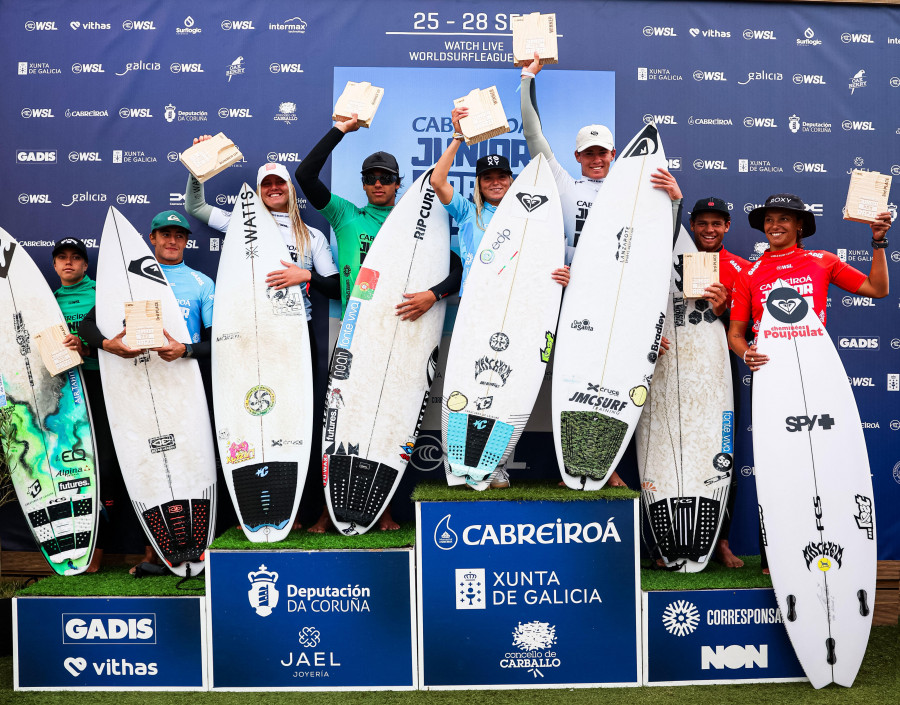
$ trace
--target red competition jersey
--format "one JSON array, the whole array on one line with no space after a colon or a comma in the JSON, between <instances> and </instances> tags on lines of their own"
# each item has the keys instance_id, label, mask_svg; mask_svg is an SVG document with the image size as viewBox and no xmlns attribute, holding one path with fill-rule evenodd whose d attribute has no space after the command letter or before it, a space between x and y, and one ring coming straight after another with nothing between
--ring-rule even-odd
<instances>
[{"instance_id":1,"label":"red competition jersey","mask_svg":"<svg viewBox=\"0 0 900 705\"><path fill-rule=\"evenodd\" d=\"M732 293L741 272L748 270L751 266L750 262L729 252L723 247L718 251L719 257L719 270L720 282L727 288L729 293L726 302L726 306L730 306Z\"/></svg>"},{"instance_id":2,"label":"red competition jersey","mask_svg":"<svg viewBox=\"0 0 900 705\"><path fill-rule=\"evenodd\" d=\"M828 287L830 283L854 294L867 278L865 274L841 261L836 255L825 251L807 250L796 248L774 253L768 251L751 267L739 275L732 293L731 321L753 321L753 332L758 332L765 300L775 281L781 279L794 287L805 297L812 297L814 309L824 326L826 319Z\"/></svg>"}]
</instances>

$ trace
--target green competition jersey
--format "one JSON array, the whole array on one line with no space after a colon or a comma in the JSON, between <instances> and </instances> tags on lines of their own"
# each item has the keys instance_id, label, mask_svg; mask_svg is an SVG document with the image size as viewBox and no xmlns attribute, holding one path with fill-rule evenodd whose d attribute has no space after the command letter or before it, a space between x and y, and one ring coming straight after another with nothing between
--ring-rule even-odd
<instances>
[{"instance_id":1,"label":"green competition jersey","mask_svg":"<svg viewBox=\"0 0 900 705\"><path fill-rule=\"evenodd\" d=\"M72 286L63 286L54 292L56 298L71 333L78 335L78 326L86 314L94 307L96 295L95 290L95 282L86 274L79 283ZM97 356L84 358L84 368L90 370L99 370L99 365Z\"/></svg>"},{"instance_id":2,"label":"green competition jersey","mask_svg":"<svg viewBox=\"0 0 900 705\"><path fill-rule=\"evenodd\" d=\"M359 270L371 245L393 206L379 206L368 204L361 208L339 196L332 194L327 206L320 211L332 226L337 240L340 280L341 285L342 317Z\"/></svg>"}]
</instances>

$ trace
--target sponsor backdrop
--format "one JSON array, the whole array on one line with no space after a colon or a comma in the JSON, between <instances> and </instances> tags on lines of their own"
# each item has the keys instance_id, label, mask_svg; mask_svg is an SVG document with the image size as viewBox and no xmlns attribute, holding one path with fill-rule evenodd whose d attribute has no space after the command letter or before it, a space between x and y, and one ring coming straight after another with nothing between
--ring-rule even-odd
<instances>
[{"instance_id":1,"label":"sponsor backdrop","mask_svg":"<svg viewBox=\"0 0 900 705\"><path fill-rule=\"evenodd\" d=\"M636 566L637 501L594 502L563 503L463 502L420 503L417 541L420 666L423 687L450 688L494 686L557 687L569 685L630 684L640 683L638 582ZM591 658L599 643L615 644L600 657Z\"/></svg>"},{"instance_id":2,"label":"sponsor backdrop","mask_svg":"<svg viewBox=\"0 0 900 705\"><path fill-rule=\"evenodd\" d=\"M804 672L796 658L772 589L722 590L648 592L644 596L644 683L652 686L673 683L734 682L792 680L805 680Z\"/></svg>"},{"instance_id":3,"label":"sponsor backdrop","mask_svg":"<svg viewBox=\"0 0 900 705\"><path fill-rule=\"evenodd\" d=\"M414 645L413 559L411 550L369 552L326 551L306 552L210 552L207 583L211 614L212 687L225 690L372 689L414 689L417 683Z\"/></svg>"},{"instance_id":4,"label":"sponsor backdrop","mask_svg":"<svg viewBox=\"0 0 900 705\"><path fill-rule=\"evenodd\" d=\"M205 601L198 597L164 598L16 598L14 607L16 635L15 646L15 688L20 689L107 689L206 690L208 686L206 675Z\"/></svg>"},{"instance_id":5,"label":"sponsor backdrop","mask_svg":"<svg viewBox=\"0 0 900 705\"><path fill-rule=\"evenodd\" d=\"M835 252L867 273L872 255L869 227L841 220L850 170L857 167L900 176L900 10L893 7L692 2L477 2L392 2L389 13L366 2L245 4L234 0L188 10L182 3L139 0L125 6L99 2L3 4L0 13L7 39L1 48L10 96L0 117L6 139L0 176L0 225L23 242L55 285L49 259L52 240L66 236L82 237L95 254L107 206L115 205L142 231L158 210L182 207L186 171L176 160L195 135L223 131L239 145L247 160L207 183L207 201L229 209L242 181L254 182L257 165L268 159L284 162L290 170L328 129L335 95L346 79L367 80L388 90L372 127L346 137L322 176L338 193L363 202L358 173L361 157L380 148L397 153L407 183L432 164L449 139L451 101L475 87L498 86L513 132L461 153L452 181L468 196L472 188L473 160L488 149L507 154L517 172L527 160L518 109L518 70L511 67L510 14L536 10L557 12L561 63L543 70L537 81L544 128L560 159L574 173L574 134L586 122L607 122L621 145L646 121L655 120L688 204L714 193L731 204L734 220L726 245L738 255L757 260L765 238L747 225L745 213L774 192L797 192L819 218L818 232L807 245ZM887 298L873 301L832 290L828 323L855 390L869 447L879 519L879 559L900 559L900 516L887 510L900 502L900 299L895 288ZM732 541L737 552L755 553L757 525L749 419L738 420L735 467L740 479ZM556 473L546 416L540 414L518 448L513 467L520 476L554 477ZM186 255L189 264L215 276L221 235L197 224ZM900 247L893 243L887 253L895 284L900 270ZM307 207L304 217L320 228L325 222ZM633 455L624 475L635 486ZM318 305L317 325L325 328L324 306ZM741 390L749 406L749 376Z\"/></svg>"}]
</instances>

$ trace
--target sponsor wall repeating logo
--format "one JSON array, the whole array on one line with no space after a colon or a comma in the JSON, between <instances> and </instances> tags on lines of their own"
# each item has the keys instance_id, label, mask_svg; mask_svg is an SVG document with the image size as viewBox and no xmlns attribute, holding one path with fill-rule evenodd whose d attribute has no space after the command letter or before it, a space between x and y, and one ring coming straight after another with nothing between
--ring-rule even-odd
<instances>
[{"instance_id":1,"label":"sponsor wall repeating logo","mask_svg":"<svg viewBox=\"0 0 900 705\"><path fill-rule=\"evenodd\" d=\"M702 171L706 170L719 171L728 170L724 160L695 159L693 162L693 166L695 170Z\"/></svg>"},{"instance_id":2,"label":"sponsor wall repeating logo","mask_svg":"<svg viewBox=\"0 0 900 705\"><path fill-rule=\"evenodd\" d=\"M69 23L70 28L74 31L85 30L111 30L111 24L102 22L92 21L83 22L75 20Z\"/></svg>"},{"instance_id":3,"label":"sponsor wall repeating logo","mask_svg":"<svg viewBox=\"0 0 900 705\"><path fill-rule=\"evenodd\" d=\"M26 119L35 118L54 118L55 116L52 112L52 108L23 108L20 113L22 117Z\"/></svg>"},{"instance_id":4,"label":"sponsor wall repeating logo","mask_svg":"<svg viewBox=\"0 0 900 705\"><path fill-rule=\"evenodd\" d=\"M124 20L122 26L126 31L154 31L157 29L153 20Z\"/></svg>"},{"instance_id":5,"label":"sponsor wall repeating logo","mask_svg":"<svg viewBox=\"0 0 900 705\"><path fill-rule=\"evenodd\" d=\"M744 118L743 123L744 127L751 128L777 128L776 120L772 117L767 117L749 116Z\"/></svg>"},{"instance_id":6,"label":"sponsor wall repeating logo","mask_svg":"<svg viewBox=\"0 0 900 705\"><path fill-rule=\"evenodd\" d=\"M730 31L715 29L703 29L692 27L689 31L690 36L696 38L730 38L731 35Z\"/></svg>"},{"instance_id":7,"label":"sponsor wall repeating logo","mask_svg":"<svg viewBox=\"0 0 900 705\"><path fill-rule=\"evenodd\" d=\"M305 34L307 27L307 22L298 16L296 16L279 22L270 23L268 27L269 31L279 31L286 32L289 34Z\"/></svg>"},{"instance_id":8,"label":"sponsor wall repeating logo","mask_svg":"<svg viewBox=\"0 0 900 705\"><path fill-rule=\"evenodd\" d=\"M774 30L763 30L745 29L742 34L743 38L746 40L777 40Z\"/></svg>"},{"instance_id":9,"label":"sponsor wall repeating logo","mask_svg":"<svg viewBox=\"0 0 900 705\"><path fill-rule=\"evenodd\" d=\"M784 172L783 167L773 164L768 160L761 160L739 159L739 173L776 173L780 174Z\"/></svg>"},{"instance_id":10,"label":"sponsor wall repeating logo","mask_svg":"<svg viewBox=\"0 0 900 705\"><path fill-rule=\"evenodd\" d=\"M74 63L71 68L72 73L76 74L89 73L106 73L101 63Z\"/></svg>"},{"instance_id":11,"label":"sponsor wall repeating logo","mask_svg":"<svg viewBox=\"0 0 900 705\"><path fill-rule=\"evenodd\" d=\"M680 74L674 73L667 68L658 68L638 67L638 81L681 81L685 78Z\"/></svg>"},{"instance_id":12,"label":"sponsor wall repeating logo","mask_svg":"<svg viewBox=\"0 0 900 705\"><path fill-rule=\"evenodd\" d=\"M284 123L286 126L298 120L296 103L292 102L281 102L278 107L278 113L273 117L274 121Z\"/></svg>"},{"instance_id":13,"label":"sponsor wall repeating logo","mask_svg":"<svg viewBox=\"0 0 900 705\"><path fill-rule=\"evenodd\" d=\"M220 25L223 31L247 31L256 29L252 20L223 20Z\"/></svg>"},{"instance_id":14,"label":"sponsor wall repeating logo","mask_svg":"<svg viewBox=\"0 0 900 705\"><path fill-rule=\"evenodd\" d=\"M175 32L177 36L194 35L202 33L202 29L196 25L195 21L190 15L184 19L182 27L176 28Z\"/></svg>"},{"instance_id":15,"label":"sponsor wall repeating logo","mask_svg":"<svg viewBox=\"0 0 900 705\"><path fill-rule=\"evenodd\" d=\"M25 22L25 27L26 31L58 31L55 21L36 21L30 20Z\"/></svg>"},{"instance_id":16,"label":"sponsor wall repeating logo","mask_svg":"<svg viewBox=\"0 0 900 705\"><path fill-rule=\"evenodd\" d=\"M697 69L692 73L694 80L699 82L706 81L711 81L726 82L727 80L723 71L713 71L701 70Z\"/></svg>"},{"instance_id":17,"label":"sponsor wall repeating logo","mask_svg":"<svg viewBox=\"0 0 900 705\"><path fill-rule=\"evenodd\" d=\"M158 62L153 62L138 61L134 62L129 62L125 64L124 70L120 73L116 73L117 76L122 76L132 71L157 71L161 70L161 64Z\"/></svg>"},{"instance_id":18,"label":"sponsor wall repeating logo","mask_svg":"<svg viewBox=\"0 0 900 705\"><path fill-rule=\"evenodd\" d=\"M187 63L173 62L170 66L170 72L174 74L189 73L204 73L201 63Z\"/></svg>"},{"instance_id":19,"label":"sponsor wall repeating logo","mask_svg":"<svg viewBox=\"0 0 900 705\"><path fill-rule=\"evenodd\" d=\"M47 205L52 204L49 194L20 193L17 199L21 205Z\"/></svg>"},{"instance_id":20,"label":"sponsor wall repeating logo","mask_svg":"<svg viewBox=\"0 0 900 705\"><path fill-rule=\"evenodd\" d=\"M818 85L823 86L827 84L823 75L819 74L798 74L793 75L792 79L794 84L801 85Z\"/></svg>"},{"instance_id":21,"label":"sponsor wall repeating logo","mask_svg":"<svg viewBox=\"0 0 900 705\"><path fill-rule=\"evenodd\" d=\"M842 42L846 44L853 43L874 44L871 34L843 32L840 38Z\"/></svg>"},{"instance_id":22,"label":"sponsor wall repeating logo","mask_svg":"<svg viewBox=\"0 0 900 705\"><path fill-rule=\"evenodd\" d=\"M688 119L688 125L709 126L732 126L733 124L731 118L723 117L698 117L690 116Z\"/></svg>"},{"instance_id":23,"label":"sponsor wall repeating logo","mask_svg":"<svg viewBox=\"0 0 900 705\"><path fill-rule=\"evenodd\" d=\"M16 164L57 164L57 150L36 150L20 149L16 151Z\"/></svg>"},{"instance_id":24,"label":"sponsor wall repeating logo","mask_svg":"<svg viewBox=\"0 0 900 705\"><path fill-rule=\"evenodd\" d=\"M86 162L99 162L103 161L99 152L83 152L71 151L68 156L68 160L73 163Z\"/></svg>"},{"instance_id":25,"label":"sponsor wall repeating logo","mask_svg":"<svg viewBox=\"0 0 900 705\"><path fill-rule=\"evenodd\" d=\"M66 118L93 117L109 117L109 113L107 109L90 109L80 110L66 109L65 114L64 112Z\"/></svg>"},{"instance_id":26,"label":"sponsor wall repeating logo","mask_svg":"<svg viewBox=\"0 0 900 705\"><path fill-rule=\"evenodd\" d=\"M232 77L238 75L243 75L245 72L244 57L239 55L228 67L226 70L227 81L230 82Z\"/></svg>"},{"instance_id":27,"label":"sponsor wall repeating logo","mask_svg":"<svg viewBox=\"0 0 900 705\"><path fill-rule=\"evenodd\" d=\"M17 63L17 74L21 76L30 75L58 75L62 73L61 69L53 67L47 62L31 62L21 61Z\"/></svg>"},{"instance_id":28,"label":"sponsor wall repeating logo","mask_svg":"<svg viewBox=\"0 0 900 705\"><path fill-rule=\"evenodd\" d=\"M645 26L642 31L643 35L647 37L677 37L678 35L674 27L667 27Z\"/></svg>"},{"instance_id":29,"label":"sponsor wall repeating logo","mask_svg":"<svg viewBox=\"0 0 900 705\"><path fill-rule=\"evenodd\" d=\"M817 38L814 31L808 27L804 32L803 40L799 38L795 41L797 46L820 46L823 42Z\"/></svg>"},{"instance_id":30,"label":"sponsor wall repeating logo","mask_svg":"<svg viewBox=\"0 0 900 705\"><path fill-rule=\"evenodd\" d=\"M138 118L154 118L150 108L145 108L123 107L118 112L119 117L123 119Z\"/></svg>"},{"instance_id":31,"label":"sponsor wall repeating logo","mask_svg":"<svg viewBox=\"0 0 900 705\"><path fill-rule=\"evenodd\" d=\"M747 74L746 79L737 83L740 85L746 85L755 81L764 81L766 82L783 81L783 74L779 72L761 71L752 72L752 71Z\"/></svg>"},{"instance_id":32,"label":"sponsor wall repeating logo","mask_svg":"<svg viewBox=\"0 0 900 705\"><path fill-rule=\"evenodd\" d=\"M867 83L867 78L864 69L859 69L850 79L848 86L852 96L856 89L866 87Z\"/></svg>"}]
</instances>

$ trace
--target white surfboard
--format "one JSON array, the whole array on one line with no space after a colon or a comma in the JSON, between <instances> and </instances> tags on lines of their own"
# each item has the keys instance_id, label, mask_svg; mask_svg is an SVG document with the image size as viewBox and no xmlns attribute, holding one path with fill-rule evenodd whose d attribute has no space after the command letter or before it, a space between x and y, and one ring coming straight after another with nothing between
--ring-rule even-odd
<instances>
[{"instance_id":1,"label":"white surfboard","mask_svg":"<svg viewBox=\"0 0 900 705\"><path fill-rule=\"evenodd\" d=\"M429 182L430 170L410 186L383 224L361 267L348 301L331 364L323 434L323 477L328 510L337 529L347 535L364 533L378 520L397 488L415 444L436 367L446 302L440 300L415 321L402 321L396 314L395 306L403 301L402 294L424 291L446 278L449 271L449 222Z\"/></svg>"},{"instance_id":2,"label":"white surfboard","mask_svg":"<svg viewBox=\"0 0 900 705\"><path fill-rule=\"evenodd\" d=\"M506 459L524 430L544 378L553 345L562 289L551 277L551 272L564 265L565 247L561 206L555 181L545 158L540 154L527 165L505 195L484 234L469 273L454 326L443 385L442 428L448 463L447 477L449 485L466 482L475 489L486 489L491 473Z\"/></svg>"},{"instance_id":3,"label":"white surfboard","mask_svg":"<svg viewBox=\"0 0 900 705\"><path fill-rule=\"evenodd\" d=\"M651 187L650 176L667 163L657 129L647 124L618 155L591 208L576 249L560 314L551 393L553 438L562 477L568 488L594 490L602 488L619 462L634 431L649 390L665 321L666 299L670 281L673 224L671 202L666 192Z\"/></svg>"},{"instance_id":4,"label":"white surfboard","mask_svg":"<svg viewBox=\"0 0 900 705\"><path fill-rule=\"evenodd\" d=\"M712 305L704 299L685 299L682 290L683 254L698 250L682 225L673 250L673 267L664 334L670 342L669 350L657 362L649 395L636 430L638 468L640 472L642 504L650 525L655 546L669 567L685 572L697 572L705 568L713 552L728 500L733 462L734 407L729 355L724 324L712 313Z\"/></svg>"},{"instance_id":5,"label":"white surfboard","mask_svg":"<svg viewBox=\"0 0 900 705\"><path fill-rule=\"evenodd\" d=\"M126 487L137 515L152 546L176 575L195 575L203 570L206 550L213 537L216 513L216 476L210 420L198 364L190 358L167 362L148 350L133 359L125 359L100 350L99 361L110 428ZM176 341L191 342L180 307L157 261L139 233L117 209L110 207L104 226L99 253L96 286L96 311L98 327L108 338L118 334L123 328L125 301L161 300L164 328Z\"/></svg>"},{"instance_id":6,"label":"white surfboard","mask_svg":"<svg viewBox=\"0 0 900 705\"><path fill-rule=\"evenodd\" d=\"M49 373L42 360L33 336L56 323L68 326L53 294L40 271L27 252L5 231L0 228L0 455L10 470L12 482L28 525L42 554L58 575L74 575L86 571L93 553L98 518L99 478L89 407L79 368L74 368L54 376Z\"/></svg>"},{"instance_id":7,"label":"white surfboard","mask_svg":"<svg viewBox=\"0 0 900 705\"><path fill-rule=\"evenodd\" d=\"M795 652L813 686L819 689L831 682L851 686L866 652L875 598L877 557L873 489L864 436L854 396L837 351L808 299L779 279L768 295L757 340L759 352L768 356L770 361L753 375L753 443L757 491L763 537L777 601Z\"/></svg>"},{"instance_id":8,"label":"white surfboard","mask_svg":"<svg viewBox=\"0 0 900 705\"><path fill-rule=\"evenodd\" d=\"M266 286L267 273L285 268L281 261L291 261L278 225L250 186L244 183L236 201L220 257L216 283L216 298L213 318L212 371L217 442L226 482L244 533L251 542L277 542L287 537L297 512L308 469L312 428L312 375L308 328L302 294L298 286L277 290Z\"/></svg>"}]
</instances>

